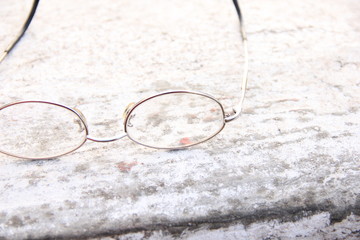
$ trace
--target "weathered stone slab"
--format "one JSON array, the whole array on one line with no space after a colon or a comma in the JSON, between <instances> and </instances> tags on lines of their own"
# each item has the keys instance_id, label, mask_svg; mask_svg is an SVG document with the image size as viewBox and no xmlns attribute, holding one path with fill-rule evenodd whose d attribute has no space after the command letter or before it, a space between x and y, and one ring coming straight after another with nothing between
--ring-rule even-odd
<instances>
[{"instance_id":1,"label":"weathered stone slab","mask_svg":"<svg viewBox=\"0 0 360 240\"><path fill-rule=\"evenodd\" d=\"M96 237L117 236L121 239L163 238L216 239L226 236L230 239L283 237L344 238L355 239L359 237L360 191L360 80L359 76L360 60L360 3L356 1L273 1L257 0L242 3L249 41L250 65L248 93L241 118L228 124L220 134L210 141L186 150L170 151L148 149L125 139L112 143L87 143L74 153L56 159L36 161L21 160L0 155L0 238L8 239L41 238ZM188 89L210 93L224 103L228 112L239 98L243 59L236 17L231 1L164 1L60 1L48 0L42 2L30 29L15 50L0 66L1 104L18 100L35 99L52 101L79 108L86 117L92 135L100 137L114 136L122 132L122 112L129 103L168 89Z\"/></svg>"}]
</instances>

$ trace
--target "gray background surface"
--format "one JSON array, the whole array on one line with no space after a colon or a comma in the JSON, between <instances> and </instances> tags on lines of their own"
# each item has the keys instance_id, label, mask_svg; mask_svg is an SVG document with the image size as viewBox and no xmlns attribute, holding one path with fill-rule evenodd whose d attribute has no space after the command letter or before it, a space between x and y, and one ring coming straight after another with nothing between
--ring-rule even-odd
<instances>
[{"instance_id":1,"label":"gray background surface","mask_svg":"<svg viewBox=\"0 0 360 240\"><path fill-rule=\"evenodd\" d=\"M293 1L279 1L254 0L241 2L249 40L250 66L248 93L241 118L227 125L219 135L207 143L182 151L162 151L145 148L126 139L113 143L104 144L87 142L82 148L71 154L57 159L42 161L27 161L0 155L0 238L8 239L118 236L123 239L164 238L205 239L278 238L350 239L359 237L360 191L360 103L359 91L360 45L360 2L355 0ZM122 114L127 104L168 89L188 89L209 93L219 99L229 111L239 98L243 59L235 11L230 1L213 0L93 1L48 0L41 2L36 16L29 30L15 50L0 66L1 104L19 100L36 99L52 101L79 108L87 118L92 135L100 137L114 136L122 132Z\"/></svg>"}]
</instances>

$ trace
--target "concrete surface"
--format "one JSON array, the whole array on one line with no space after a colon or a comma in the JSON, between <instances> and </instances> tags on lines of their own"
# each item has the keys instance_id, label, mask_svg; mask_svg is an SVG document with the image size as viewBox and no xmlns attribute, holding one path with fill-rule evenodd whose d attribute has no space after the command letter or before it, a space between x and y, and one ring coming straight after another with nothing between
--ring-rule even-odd
<instances>
[{"instance_id":1,"label":"concrete surface","mask_svg":"<svg viewBox=\"0 0 360 240\"><path fill-rule=\"evenodd\" d=\"M250 66L249 89L241 118L227 125L219 135L210 141L187 150L175 151L162 151L145 148L126 139L106 144L88 142L76 152L56 159L37 161L28 161L0 155L0 239L85 238L112 239L360 239L360 146L360 79L360 2L356 0L292 1L279 1L254 0L242 2L249 40ZM42 1L32 27L11 55L0 66L1 104L27 99L49 100L79 108L87 118L92 135L102 137L117 135L122 132L121 115L128 103L168 89L190 89L209 93L218 98L229 110L238 98L242 65L241 48L236 17L231 1L212 0L92 1Z\"/></svg>"}]
</instances>

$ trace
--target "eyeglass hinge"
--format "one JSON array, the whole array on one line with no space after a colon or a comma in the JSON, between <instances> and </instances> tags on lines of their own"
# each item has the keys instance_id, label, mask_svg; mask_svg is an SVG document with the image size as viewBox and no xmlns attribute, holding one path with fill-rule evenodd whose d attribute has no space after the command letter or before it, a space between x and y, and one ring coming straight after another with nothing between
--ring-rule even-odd
<instances>
[{"instance_id":1,"label":"eyeglass hinge","mask_svg":"<svg viewBox=\"0 0 360 240\"><path fill-rule=\"evenodd\" d=\"M233 113L231 114L226 114L225 119L225 121L226 123L232 121L236 119L240 116L241 112L241 110L238 110L238 111L234 109L233 108Z\"/></svg>"}]
</instances>

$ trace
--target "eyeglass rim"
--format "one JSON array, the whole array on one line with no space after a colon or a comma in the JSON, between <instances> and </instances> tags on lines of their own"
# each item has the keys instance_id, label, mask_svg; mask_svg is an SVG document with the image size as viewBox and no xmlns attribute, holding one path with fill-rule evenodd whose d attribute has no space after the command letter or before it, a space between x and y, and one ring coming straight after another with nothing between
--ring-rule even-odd
<instances>
[{"instance_id":1,"label":"eyeglass rim","mask_svg":"<svg viewBox=\"0 0 360 240\"><path fill-rule=\"evenodd\" d=\"M84 145L88 138L87 137L89 134L88 126L86 121L82 115L82 114L78 112L74 109L64 105L52 102L47 101L35 100L28 100L24 101L18 101L14 102L1 106L0 107L0 111L1 111L6 108L16 105L30 103L36 103L53 105L59 107L63 108L70 111L76 115L81 121L84 126L85 130L85 134L82 141L78 145L77 147L73 148L70 150L60 154L48 156L46 157L35 157L23 156L7 152L0 149L0 153L2 153L13 157L30 160L35 160L33 159L40 160L46 160L59 157L70 153L77 150L78 149Z\"/></svg>"},{"instance_id":2,"label":"eyeglass rim","mask_svg":"<svg viewBox=\"0 0 360 240\"><path fill-rule=\"evenodd\" d=\"M196 91L182 90L174 90L172 91L167 91L159 93L143 99L134 104L131 108L126 114L126 116L124 122L124 130L128 138L134 142L140 145L151 148L155 149L172 150L176 150L183 149L196 145L200 144L209 140L217 135L224 129L226 122L226 116L224 108L220 101L219 102L216 98L209 94L201 92ZM128 132L127 128L127 124L132 112L140 105L143 103L152 99L158 97L165 95L173 94L177 94L179 93L188 94L192 94L202 96L210 99L214 101L219 105L222 112L223 121L222 124L221 128L216 132L207 138L201 141L197 142L193 144L176 147L156 147L142 143L132 138Z\"/></svg>"},{"instance_id":3,"label":"eyeglass rim","mask_svg":"<svg viewBox=\"0 0 360 240\"><path fill-rule=\"evenodd\" d=\"M155 149L174 150L184 149L192 146L200 144L209 140L214 137L221 132L224 128L226 124L226 116L224 108L220 101L211 95L206 93L196 91L182 90L173 90L159 93L143 99L134 104L131 108L126 114L126 117L124 121L124 131L127 137L134 142L140 145L151 148ZM159 97L164 95L175 94L180 94L192 94L197 95L211 99L219 105L222 112L222 117L223 119L221 127L214 133L208 137L201 141L192 144L176 147L156 147L142 143L134 139L130 135L127 130L127 124L132 112L141 104L154 98ZM54 158L62 156L70 153L80 148L88 139L91 140L89 137L89 130L85 116L79 111L73 108L69 107L65 105L52 102L39 100L28 100L24 101L18 101L7 104L0 107L0 111L9 107L16 105L30 103L36 103L53 105L59 107L63 108L71 112L77 116L81 121L84 126L85 130L85 134L83 139L78 146L70 150L60 154L43 157L33 157L23 156L11 153L0 149L0 153L19 158L32 160L34 159L38 160L42 160Z\"/></svg>"},{"instance_id":4,"label":"eyeglass rim","mask_svg":"<svg viewBox=\"0 0 360 240\"><path fill-rule=\"evenodd\" d=\"M195 144L190 145L186 145L182 147L176 148L157 148L160 149L177 149L190 147L204 142L209 140L221 132L227 122L231 122L239 117L242 111L242 107L245 96L247 86L248 78L248 68L249 62L247 42L247 38L244 26L242 13L238 4L238 0L232 0L236 10L240 24L240 29L241 39L243 44L244 54L244 70L242 79L241 86L240 100L237 105L233 107L233 113L225 115L224 109L221 103L215 98L208 94L192 91L184 91L191 93L198 93L203 96L208 97L218 103L223 111L223 116L224 122L222 128L212 136L206 139ZM82 146L87 140L98 142L110 142L118 140L126 136L136 143L152 148L154 147L145 145L138 142L132 139L125 130L125 135L117 137L110 139L99 139L93 138L89 135L88 128L85 117L83 117L82 113L75 108L70 108L60 104L44 101L35 101L27 100L29 101L24 101L13 103L8 104L1 107L0 110L7 107L11 105L29 102L47 103L63 107L75 113L81 120L85 127L86 131L86 136L82 144L73 150L66 153L60 155L54 156L52 158L64 155L76 150ZM18 35L15 39L9 46L0 56L0 62L4 59L15 46L22 37L26 31L30 24L35 14L37 8L39 4L40 0L33 0L33 5L26 21ZM156 97L163 93L160 93L145 99L146 101L152 98ZM12 154L6 153L0 150L0 152L4 153L8 155L13 156ZM126 128L127 119L124 123L125 124L124 128ZM35 158L38 159L49 159L47 158ZM173 92L172 90L167 92ZM128 113L127 116L131 116ZM141 101L137 103L140 104Z\"/></svg>"}]
</instances>

